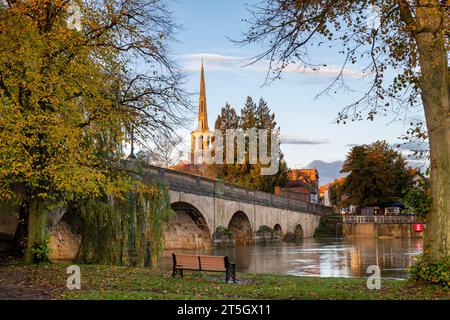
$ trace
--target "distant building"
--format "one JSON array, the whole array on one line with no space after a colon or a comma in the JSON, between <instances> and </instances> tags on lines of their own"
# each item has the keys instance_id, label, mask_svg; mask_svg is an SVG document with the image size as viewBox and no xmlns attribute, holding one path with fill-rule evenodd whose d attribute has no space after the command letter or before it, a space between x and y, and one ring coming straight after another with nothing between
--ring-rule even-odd
<instances>
[{"instance_id":1,"label":"distant building","mask_svg":"<svg viewBox=\"0 0 450 320\"><path fill-rule=\"evenodd\" d=\"M288 180L287 184L283 187L275 187L275 194L283 196L290 198L312 203L319 204L319 175L317 169L294 169L287 172Z\"/></svg>"},{"instance_id":2,"label":"distant building","mask_svg":"<svg viewBox=\"0 0 450 320\"><path fill-rule=\"evenodd\" d=\"M320 203L326 206L331 206L329 207L337 206L337 202L336 204L337 199L333 199L332 196L332 187L336 187L342 185L345 181L345 177L340 177L325 185L320 186L319 189L319 199Z\"/></svg>"},{"instance_id":3,"label":"distant building","mask_svg":"<svg viewBox=\"0 0 450 320\"><path fill-rule=\"evenodd\" d=\"M384 212L380 207L376 206L370 206L366 207L362 207L360 210L361 215L367 216L376 215L380 215Z\"/></svg>"},{"instance_id":4,"label":"distant building","mask_svg":"<svg viewBox=\"0 0 450 320\"><path fill-rule=\"evenodd\" d=\"M329 207L333 206L332 200L331 197L331 191L330 187L332 186L332 183L330 183L319 187L319 198L321 203L325 206L329 206Z\"/></svg>"},{"instance_id":5,"label":"distant building","mask_svg":"<svg viewBox=\"0 0 450 320\"><path fill-rule=\"evenodd\" d=\"M386 215L400 215L403 211L405 207L403 203L399 201L395 201L397 202L393 202L387 203L385 204L384 213Z\"/></svg>"}]
</instances>

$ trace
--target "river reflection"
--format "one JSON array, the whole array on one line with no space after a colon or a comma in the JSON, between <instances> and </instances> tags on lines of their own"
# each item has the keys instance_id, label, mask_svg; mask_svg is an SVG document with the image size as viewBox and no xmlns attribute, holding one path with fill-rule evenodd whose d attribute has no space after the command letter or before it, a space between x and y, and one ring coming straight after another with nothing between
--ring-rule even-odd
<instances>
[{"instance_id":1,"label":"river reflection","mask_svg":"<svg viewBox=\"0 0 450 320\"><path fill-rule=\"evenodd\" d=\"M238 272L285 274L300 276L342 277L367 276L366 270L369 265L378 265L381 269L381 277L386 278L406 278L407 274L404 269L414 263L414 257L421 253L423 249L423 240L419 238L395 239L375 239L369 238L341 239L314 239L308 238L296 243L278 243L260 244L253 246L241 246L233 248L220 248L197 250L177 250L165 251L161 263L161 270L171 270L172 266L171 252L182 253L228 255L231 261L236 263Z\"/></svg>"}]
</instances>

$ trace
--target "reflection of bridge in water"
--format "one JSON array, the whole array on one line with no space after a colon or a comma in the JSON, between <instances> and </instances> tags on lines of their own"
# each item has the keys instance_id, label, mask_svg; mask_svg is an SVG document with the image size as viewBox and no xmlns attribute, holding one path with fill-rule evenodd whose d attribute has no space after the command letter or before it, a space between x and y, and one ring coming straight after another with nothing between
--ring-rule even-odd
<instances>
[{"instance_id":1,"label":"reflection of bridge in water","mask_svg":"<svg viewBox=\"0 0 450 320\"><path fill-rule=\"evenodd\" d=\"M332 208L244 188L214 180L158 167L148 166L143 170L143 181L149 183L159 182L169 187L172 207L178 213L170 229L165 234L166 249L181 248L209 248L213 245L212 236L217 227L221 226L231 229L236 239L237 244L251 243L255 241L255 232L263 225L276 229L283 235L289 234L304 237L312 237L322 215L332 215Z\"/></svg>"}]
</instances>

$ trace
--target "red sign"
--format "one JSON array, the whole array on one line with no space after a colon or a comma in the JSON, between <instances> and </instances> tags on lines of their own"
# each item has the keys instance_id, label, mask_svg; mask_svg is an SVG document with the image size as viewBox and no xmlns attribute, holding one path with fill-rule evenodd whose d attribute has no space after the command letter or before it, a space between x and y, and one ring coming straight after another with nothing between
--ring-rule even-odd
<instances>
[{"instance_id":1,"label":"red sign","mask_svg":"<svg viewBox=\"0 0 450 320\"><path fill-rule=\"evenodd\" d=\"M417 232L422 232L423 230L423 224L414 224L414 231Z\"/></svg>"}]
</instances>

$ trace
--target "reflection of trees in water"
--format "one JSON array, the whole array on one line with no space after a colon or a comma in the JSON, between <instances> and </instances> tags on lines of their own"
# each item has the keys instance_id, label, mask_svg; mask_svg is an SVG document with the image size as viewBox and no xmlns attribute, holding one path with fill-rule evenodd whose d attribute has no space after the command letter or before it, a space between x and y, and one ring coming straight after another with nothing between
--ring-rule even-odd
<instances>
[{"instance_id":1,"label":"reflection of trees in water","mask_svg":"<svg viewBox=\"0 0 450 320\"><path fill-rule=\"evenodd\" d=\"M351 241L354 245L354 249L350 253L350 259L351 273L354 275L366 275L367 267L371 265L378 265L382 271L382 276L397 277L403 274L403 269L411 265L414 261L414 256L422 252L422 246L423 240L418 238L401 238L386 239L364 238L358 238Z\"/></svg>"}]
</instances>

